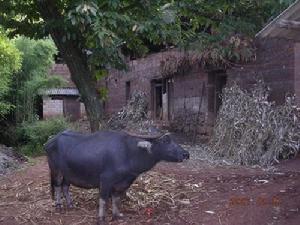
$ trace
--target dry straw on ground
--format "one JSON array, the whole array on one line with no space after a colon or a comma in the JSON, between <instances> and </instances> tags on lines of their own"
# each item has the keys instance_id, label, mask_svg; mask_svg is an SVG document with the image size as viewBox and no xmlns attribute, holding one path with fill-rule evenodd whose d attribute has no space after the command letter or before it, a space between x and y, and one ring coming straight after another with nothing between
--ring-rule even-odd
<instances>
[{"instance_id":1,"label":"dry straw on ground","mask_svg":"<svg viewBox=\"0 0 300 225\"><path fill-rule=\"evenodd\" d=\"M55 210L54 203L50 198L48 177L44 175L35 181L25 182L14 181L6 185L0 185L1 198L0 207L2 214L0 217L0 221L9 218L13 218L19 224L65 224L64 221L69 221L71 225L80 224L94 224L96 219L97 204L99 195L97 189L88 190L72 187L71 190L75 205L75 209L64 211L61 216ZM190 204L194 200L190 198L192 193L199 193L199 191L207 191L203 188L201 183L194 183L193 180L178 180L171 176L164 175L157 172L149 172L139 177L129 189L121 205L123 210L125 210L128 216L138 216L138 214L145 214L150 213L153 209L158 210L177 209ZM12 206L17 208L13 214L5 211ZM111 216L111 210L108 210L110 218Z\"/></svg>"},{"instance_id":2,"label":"dry straw on ground","mask_svg":"<svg viewBox=\"0 0 300 225\"><path fill-rule=\"evenodd\" d=\"M236 163L244 165L248 165L259 164L265 166L270 165L281 159L286 159L294 156L298 153L300 146L300 135L299 112L295 105L293 96L287 97L284 105L276 105L268 100L270 91L260 79L250 91L243 90L236 84L230 87L225 88L223 92L223 103L220 109L217 119L212 140L210 143L210 150L214 155L224 157L232 160Z\"/></svg>"}]
</instances>

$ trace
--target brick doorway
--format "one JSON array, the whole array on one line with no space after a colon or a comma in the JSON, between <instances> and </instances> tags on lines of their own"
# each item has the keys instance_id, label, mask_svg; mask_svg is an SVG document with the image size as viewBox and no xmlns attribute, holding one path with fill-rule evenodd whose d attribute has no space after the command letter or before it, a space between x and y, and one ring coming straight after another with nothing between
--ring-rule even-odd
<instances>
[{"instance_id":1,"label":"brick doorway","mask_svg":"<svg viewBox=\"0 0 300 225\"><path fill-rule=\"evenodd\" d=\"M68 97L63 100L63 112L64 116L69 117L71 121L75 121L79 119L80 117L80 103L76 98L72 98Z\"/></svg>"},{"instance_id":2,"label":"brick doorway","mask_svg":"<svg viewBox=\"0 0 300 225\"><path fill-rule=\"evenodd\" d=\"M208 83L207 87L208 91L208 109L212 114L216 116L222 103L222 96L221 96L223 88L224 88L227 82L227 75L225 71L215 71L208 74Z\"/></svg>"},{"instance_id":3,"label":"brick doorway","mask_svg":"<svg viewBox=\"0 0 300 225\"><path fill-rule=\"evenodd\" d=\"M161 121L169 121L171 118L172 113L173 93L173 86L172 79L166 78L164 79L160 79L152 80L152 103L153 115L153 119Z\"/></svg>"}]
</instances>

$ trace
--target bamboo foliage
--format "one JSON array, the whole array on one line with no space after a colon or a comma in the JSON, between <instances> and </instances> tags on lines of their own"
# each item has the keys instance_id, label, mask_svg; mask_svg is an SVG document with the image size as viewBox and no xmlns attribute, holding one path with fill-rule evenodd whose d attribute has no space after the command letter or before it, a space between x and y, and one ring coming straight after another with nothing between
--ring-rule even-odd
<instances>
[{"instance_id":1,"label":"bamboo foliage","mask_svg":"<svg viewBox=\"0 0 300 225\"><path fill-rule=\"evenodd\" d=\"M63 84L63 79L55 76L48 77L48 73L51 66L54 62L53 60L53 56L56 52L56 48L52 40L47 39L45 40L32 40L28 38L20 37L15 40L16 46L23 55L23 60L22 67L20 72L15 74L14 76L10 93L12 99L14 99L16 107L15 112L16 121L20 123L24 121L33 121L37 119L37 98L40 90L42 89L60 86Z\"/></svg>"},{"instance_id":2,"label":"bamboo foliage","mask_svg":"<svg viewBox=\"0 0 300 225\"><path fill-rule=\"evenodd\" d=\"M14 105L8 101L7 102L6 96L9 90L9 85L11 84L13 73L15 73L19 71L21 67L22 57L21 53L18 50L12 41L8 39L0 27L0 120L2 119L13 109Z\"/></svg>"}]
</instances>

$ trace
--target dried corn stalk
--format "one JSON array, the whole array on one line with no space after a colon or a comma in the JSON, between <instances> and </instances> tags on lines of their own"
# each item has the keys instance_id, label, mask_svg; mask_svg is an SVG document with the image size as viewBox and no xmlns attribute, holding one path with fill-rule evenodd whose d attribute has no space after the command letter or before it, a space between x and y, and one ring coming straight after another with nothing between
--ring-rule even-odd
<instances>
[{"instance_id":1,"label":"dried corn stalk","mask_svg":"<svg viewBox=\"0 0 300 225\"><path fill-rule=\"evenodd\" d=\"M215 126L213 137L210 143L210 150L215 155L230 159L239 164L249 165L258 164L266 166L278 161L280 159L286 159L294 156L299 152L300 144L300 133L299 116L294 101L294 97L287 97L283 105L277 106L272 102L268 101L270 91L260 79L251 91L247 91L243 90L236 84L230 87L225 88L223 92L223 103L220 109Z\"/></svg>"},{"instance_id":2,"label":"dried corn stalk","mask_svg":"<svg viewBox=\"0 0 300 225\"><path fill-rule=\"evenodd\" d=\"M149 119L147 114L148 112L148 104L147 97L145 93L141 91L134 91L130 99L126 106L123 107L120 111L115 114L108 120L107 125L106 125L108 129L116 130L120 130L124 129L136 131L136 132L141 133L148 132L151 127L152 129L153 125L153 121Z\"/></svg>"}]
</instances>

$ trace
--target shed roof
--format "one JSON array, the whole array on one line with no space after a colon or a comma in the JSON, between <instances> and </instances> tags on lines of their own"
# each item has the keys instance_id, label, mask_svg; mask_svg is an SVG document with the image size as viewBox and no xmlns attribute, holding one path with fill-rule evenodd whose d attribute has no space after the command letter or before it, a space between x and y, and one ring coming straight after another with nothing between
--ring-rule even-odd
<instances>
[{"instance_id":1,"label":"shed roof","mask_svg":"<svg viewBox=\"0 0 300 225\"><path fill-rule=\"evenodd\" d=\"M285 10L278 16L268 24L259 32L256 35L256 37L261 38L283 38L290 39L296 41L300 41L300 0L297 0Z\"/></svg>"},{"instance_id":2,"label":"shed roof","mask_svg":"<svg viewBox=\"0 0 300 225\"><path fill-rule=\"evenodd\" d=\"M79 96L79 92L77 88L51 88L53 89L48 89L43 91L42 94L43 95L49 95L47 96L52 95L52 96L54 95L58 95L75 96Z\"/></svg>"}]
</instances>

